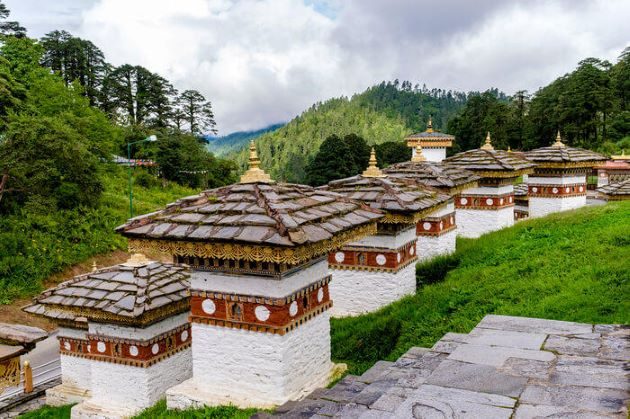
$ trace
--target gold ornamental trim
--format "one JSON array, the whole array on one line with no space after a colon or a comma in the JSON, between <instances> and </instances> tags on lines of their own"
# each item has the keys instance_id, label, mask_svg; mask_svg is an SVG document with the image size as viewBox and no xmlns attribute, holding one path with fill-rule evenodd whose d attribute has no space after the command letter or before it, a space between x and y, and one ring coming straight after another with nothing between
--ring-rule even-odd
<instances>
[{"instance_id":1,"label":"gold ornamental trim","mask_svg":"<svg viewBox=\"0 0 630 419\"><path fill-rule=\"evenodd\" d=\"M246 245L235 243L215 243L161 240L157 239L128 239L128 247L130 252L157 252L168 255L208 258L215 258L231 260L241 260L259 262L283 263L295 265L302 263L321 255L325 255L334 250L341 248L345 243L358 240L363 237L377 234L377 225L375 221L368 224L348 230L330 239L311 244L289 247L268 246L260 245Z\"/></svg>"},{"instance_id":2,"label":"gold ornamental trim","mask_svg":"<svg viewBox=\"0 0 630 419\"><path fill-rule=\"evenodd\" d=\"M534 168L526 168L520 169L507 171L477 170L471 169L467 169L473 171L477 175L483 178L518 178L518 177L526 174L528 175L534 172Z\"/></svg>"},{"instance_id":3,"label":"gold ornamental trim","mask_svg":"<svg viewBox=\"0 0 630 419\"><path fill-rule=\"evenodd\" d=\"M471 181L466 183L465 183L448 189L448 193L451 195L456 195L463 191L467 189L474 188L478 187L478 181Z\"/></svg>"},{"instance_id":4,"label":"gold ornamental trim","mask_svg":"<svg viewBox=\"0 0 630 419\"><path fill-rule=\"evenodd\" d=\"M38 303L48 307L68 313L74 314L78 317L84 317L90 321L106 323L120 324L126 326L146 326L187 311L190 307L188 298L148 312L139 317L133 318L114 314L84 307L72 307L60 305ZM50 318L43 313L35 315L48 318L60 324L63 323L58 321L54 318Z\"/></svg>"},{"instance_id":5,"label":"gold ornamental trim","mask_svg":"<svg viewBox=\"0 0 630 419\"><path fill-rule=\"evenodd\" d=\"M7 388L19 385L20 381L20 357L19 355L4 361L0 362L0 394L2 394Z\"/></svg>"},{"instance_id":6,"label":"gold ornamental trim","mask_svg":"<svg viewBox=\"0 0 630 419\"><path fill-rule=\"evenodd\" d=\"M453 142L453 141L438 137L434 140L427 138L417 139L419 138L410 138L406 138L406 143L408 147L416 147L418 144L424 148L434 148L451 147Z\"/></svg>"},{"instance_id":7,"label":"gold ornamental trim","mask_svg":"<svg viewBox=\"0 0 630 419\"><path fill-rule=\"evenodd\" d=\"M537 165L537 169L556 169L587 168L591 168L599 164L598 160L585 161L579 162L548 162L544 161L530 160Z\"/></svg>"},{"instance_id":8,"label":"gold ornamental trim","mask_svg":"<svg viewBox=\"0 0 630 419\"><path fill-rule=\"evenodd\" d=\"M444 202L440 204L420 211L415 212L412 214L408 214L386 213L385 217L377 222L379 223L390 224L416 224L420 220L426 217L428 214L443 208L447 206L448 202Z\"/></svg>"}]
</instances>

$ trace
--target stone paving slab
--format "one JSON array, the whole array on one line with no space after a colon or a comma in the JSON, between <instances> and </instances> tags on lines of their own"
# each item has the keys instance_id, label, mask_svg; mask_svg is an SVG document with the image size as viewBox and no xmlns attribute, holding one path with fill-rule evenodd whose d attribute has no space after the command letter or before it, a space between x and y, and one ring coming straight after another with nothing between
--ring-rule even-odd
<instances>
[{"instance_id":1,"label":"stone paving slab","mask_svg":"<svg viewBox=\"0 0 630 419\"><path fill-rule=\"evenodd\" d=\"M556 358L553 353L544 351L492 346L483 345L463 344L458 347L449 355L447 359L485 365L500 367L506 362L508 358L518 358L542 361L552 361Z\"/></svg>"},{"instance_id":2,"label":"stone paving slab","mask_svg":"<svg viewBox=\"0 0 630 419\"><path fill-rule=\"evenodd\" d=\"M550 418L585 419L610 419L615 416L612 416L598 413L593 411L576 409L571 407L561 406L557 407L553 406L522 404L517 407L513 419L531 419Z\"/></svg>"},{"instance_id":3,"label":"stone paving slab","mask_svg":"<svg viewBox=\"0 0 630 419\"><path fill-rule=\"evenodd\" d=\"M572 335L576 334L589 333L593 332L593 326L589 324L552 320L531 318L510 316L492 315L486 315L477 326L479 328L496 329L500 330L511 331L535 333L539 333L551 335Z\"/></svg>"},{"instance_id":4,"label":"stone paving slab","mask_svg":"<svg viewBox=\"0 0 630 419\"><path fill-rule=\"evenodd\" d=\"M523 377L513 376L502 372L497 368L492 366L473 364L457 361L449 360L445 360L440 365L427 380L426 384L455 388L514 397L518 397L523 390L527 382L527 378Z\"/></svg>"},{"instance_id":5,"label":"stone paving slab","mask_svg":"<svg viewBox=\"0 0 630 419\"><path fill-rule=\"evenodd\" d=\"M600 339L586 339L562 336L549 336L544 345L544 350L570 355L593 356L597 355L599 351L601 343L600 344Z\"/></svg>"},{"instance_id":6,"label":"stone paving slab","mask_svg":"<svg viewBox=\"0 0 630 419\"><path fill-rule=\"evenodd\" d=\"M622 413L628 400L628 393L620 390L596 388L595 387L573 386L529 385L525 389L521 395L519 402L529 404L555 406L567 406L577 409L590 410L602 413Z\"/></svg>"},{"instance_id":7,"label":"stone paving slab","mask_svg":"<svg viewBox=\"0 0 630 419\"><path fill-rule=\"evenodd\" d=\"M484 345L506 347L533 350L540 350L548 335L545 334L498 330L479 328L475 328L470 332L466 343Z\"/></svg>"}]
</instances>

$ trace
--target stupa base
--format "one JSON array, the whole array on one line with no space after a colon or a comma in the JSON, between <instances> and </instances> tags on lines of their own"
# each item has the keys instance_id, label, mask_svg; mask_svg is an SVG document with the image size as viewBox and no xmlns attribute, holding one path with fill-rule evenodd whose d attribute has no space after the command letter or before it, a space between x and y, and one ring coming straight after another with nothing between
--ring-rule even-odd
<instances>
[{"instance_id":1,"label":"stupa base","mask_svg":"<svg viewBox=\"0 0 630 419\"><path fill-rule=\"evenodd\" d=\"M417 247L417 251L418 261L421 262L429 260L437 256L446 255L456 252L456 243L457 229L452 230L439 236L418 236Z\"/></svg>"},{"instance_id":2,"label":"stupa base","mask_svg":"<svg viewBox=\"0 0 630 419\"><path fill-rule=\"evenodd\" d=\"M102 405L88 400L81 403L71 408L71 419L125 419L132 418L141 412L143 409L119 406L115 406L110 404Z\"/></svg>"},{"instance_id":3,"label":"stupa base","mask_svg":"<svg viewBox=\"0 0 630 419\"><path fill-rule=\"evenodd\" d=\"M91 394L89 390L66 384L62 384L46 390L46 404L50 406L64 406L64 405L80 403L90 398Z\"/></svg>"},{"instance_id":4,"label":"stupa base","mask_svg":"<svg viewBox=\"0 0 630 419\"><path fill-rule=\"evenodd\" d=\"M345 364L331 364L331 369L324 374L313 378L310 384L297 393L272 400L253 394L226 394L225 389L212 388L197 379L192 378L170 389L166 393L167 408L171 410L181 410L202 408L208 406L234 405L240 408L252 408L269 409L283 404L289 401L302 399L318 388L323 388L340 377L347 368Z\"/></svg>"}]
</instances>

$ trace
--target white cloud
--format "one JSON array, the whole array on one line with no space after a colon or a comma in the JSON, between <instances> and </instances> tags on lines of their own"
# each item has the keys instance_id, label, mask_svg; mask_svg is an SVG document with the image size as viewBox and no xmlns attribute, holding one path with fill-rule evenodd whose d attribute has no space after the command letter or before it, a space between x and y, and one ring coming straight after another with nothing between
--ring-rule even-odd
<instances>
[{"instance_id":1,"label":"white cloud","mask_svg":"<svg viewBox=\"0 0 630 419\"><path fill-rule=\"evenodd\" d=\"M81 10L70 11L62 6L77 3L59 0L49 19L50 30L58 28L59 21L77 28L77 34L92 41L103 49L108 60L115 64L140 64L168 78L180 89L195 88L212 100L221 132L254 128L291 118L316 101L339 95L350 95L382 80L404 79L446 89L481 90L494 86L510 93L520 89L534 90L574 68L579 60L591 56L613 60L628 43L626 18L630 15L630 3L626 0L483 0L467 1L443 0L437 3L424 0L229 0L93 0L84 3ZM31 16L14 16L29 28L29 18L43 29L41 11ZM52 3L45 0L7 0L8 6L23 1L34 8Z\"/></svg>"}]
</instances>

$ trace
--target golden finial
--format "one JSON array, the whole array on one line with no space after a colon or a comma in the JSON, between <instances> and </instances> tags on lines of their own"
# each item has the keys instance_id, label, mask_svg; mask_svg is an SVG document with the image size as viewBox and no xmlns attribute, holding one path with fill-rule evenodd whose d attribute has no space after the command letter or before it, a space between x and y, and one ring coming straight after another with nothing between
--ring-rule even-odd
<instances>
[{"instance_id":1,"label":"golden finial","mask_svg":"<svg viewBox=\"0 0 630 419\"><path fill-rule=\"evenodd\" d=\"M253 140L250 143L249 169L241 176L240 183L269 183L273 182L269 175L263 170L259 168L260 160L257 155L256 146Z\"/></svg>"},{"instance_id":2,"label":"golden finial","mask_svg":"<svg viewBox=\"0 0 630 419\"><path fill-rule=\"evenodd\" d=\"M377 163L376 155L375 150L372 146L368 167L362 174L363 177L385 177L382 171L378 168Z\"/></svg>"},{"instance_id":3,"label":"golden finial","mask_svg":"<svg viewBox=\"0 0 630 419\"><path fill-rule=\"evenodd\" d=\"M556 139L552 146L553 147L565 147L567 146L563 143L561 137L560 132L558 129Z\"/></svg>"},{"instance_id":4,"label":"golden finial","mask_svg":"<svg viewBox=\"0 0 630 419\"><path fill-rule=\"evenodd\" d=\"M490 133L488 130L484 145L481 146L481 149L484 150L494 150L493 145L492 147Z\"/></svg>"},{"instance_id":5,"label":"golden finial","mask_svg":"<svg viewBox=\"0 0 630 419\"><path fill-rule=\"evenodd\" d=\"M508 144L508 147L507 152L511 153L512 151L510 146Z\"/></svg>"},{"instance_id":6,"label":"golden finial","mask_svg":"<svg viewBox=\"0 0 630 419\"><path fill-rule=\"evenodd\" d=\"M428 120L426 132L430 133L433 132L432 121L432 116L430 115Z\"/></svg>"},{"instance_id":7,"label":"golden finial","mask_svg":"<svg viewBox=\"0 0 630 419\"><path fill-rule=\"evenodd\" d=\"M420 144L415 145L415 152L411 160L413 162L422 162L426 161L426 157L423 154L422 148Z\"/></svg>"},{"instance_id":8,"label":"golden finial","mask_svg":"<svg viewBox=\"0 0 630 419\"><path fill-rule=\"evenodd\" d=\"M97 270L97 266L96 261L93 261L92 266L92 272L96 272Z\"/></svg>"}]
</instances>

